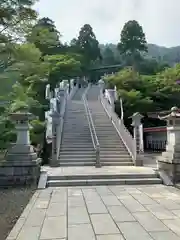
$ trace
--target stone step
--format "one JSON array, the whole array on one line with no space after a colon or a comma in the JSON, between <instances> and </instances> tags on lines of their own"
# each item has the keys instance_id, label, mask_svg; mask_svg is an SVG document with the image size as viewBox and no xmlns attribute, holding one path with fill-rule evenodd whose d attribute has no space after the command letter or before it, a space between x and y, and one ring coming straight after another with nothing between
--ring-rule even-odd
<instances>
[{"instance_id":1,"label":"stone step","mask_svg":"<svg viewBox=\"0 0 180 240\"><path fill-rule=\"evenodd\" d=\"M117 132L107 133L106 133L102 131L102 132L96 130L96 133L99 138L103 139L114 140L121 139L121 138L118 134Z\"/></svg>"},{"instance_id":2,"label":"stone step","mask_svg":"<svg viewBox=\"0 0 180 240\"><path fill-rule=\"evenodd\" d=\"M68 143L79 144L83 143L82 144L84 143L87 144L92 143L92 141L91 137L86 138L76 137L77 138L73 137L75 138L62 138L62 143L66 143L64 144Z\"/></svg>"},{"instance_id":3,"label":"stone step","mask_svg":"<svg viewBox=\"0 0 180 240\"><path fill-rule=\"evenodd\" d=\"M156 184L160 184L163 182L158 178L140 178L130 179L126 178L128 179L98 179L72 180L49 180L47 184L49 188L50 187L55 187L72 186L88 186L113 185L141 185Z\"/></svg>"},{"instance_id":4,"label":"stone step","mask_svg":"<svg viewBox=\"0 0 180 240\"><path fill-rule=\"evenodd\" d=\"M86 161L82 162L63 162L61 163L60 161L60 167L80 167L85 166L83 167L88 166L95 166L95 161L87 162L89 161L85 162Z\"/></svg>"},{"instance_id":5,"label":"stone step","mask_svg":"<svg viewBox=\"0 0 180 240\"><path fill-rule=\"evenodd\" d=\"M104 166L134 166L133 162L131 161L126 161L126 162L122 160L123 161L115 162L111 160L109 161L105 161L101 160L101 165Z\"/></svg>"},{"instance_id":6,"label":"stone step","mask_svg":"<svg viewBox=\"0 0 180 240\"><path fill-rule=\"evenodd\" d=\"M92 141L90 142L91 141L87 142L83 141L84 142L78 142L80 141L76 140L76 144L74 144L75 141L70 142L72 141L66 142L62 142L61 146L62 150L64 148L68 148L68 151L72 149L73 152L73 149L80 148L78 149L85 148L94 149L93 146Z\"/></svg>"},{"instance_id":7,"label":"stone step","mask_svg":"<svg viewBox=\"0 0 180 240\"><path fill-rule=\"evenodd\" d=\"M121 158L127 158L128 157L129 159L129 154L128 153L126 154L117 154L115 153L107 155L103 153L100 152L100 155L101 157L106 159L107 158L113 158L111 159L116 158L114 159Z\"/></svg>"},{"instance_id":8,"label":"stone step","mask_svg":"<svg viewBox=\"0 0 180 240\"><path fill-rule=\"evenodd\" d=\"M133 159L128 156L129 157L120 157L122 156L115 158L113 158L110 156L106 158L105 158L101 156L100 155L101 162L122 162L120 161L125 162L131 162L132 160Z\"/></svg>"},{"instance_id":9,"label":"stone step","mask_svg":"<svg viewBox=\"0 0 180 240\"><path fill-rule=\"evenodd\" d=\"M73 161L78 161L80 159L84 159L85 162L87 158L87 160L91 159L95 159L95 156L87 155L69 155L71 154L67 155L64 155L60 154L60 159L69 160L73 159Z\"/></svg>"},{"instance_id":10,"label":"stone step","mask_svg":"<svg viewBox=\"0 0 180 240\"><path fill-rule=\"evenodd\" d=\"M158 178L158 174L154 173L126 173L120 174L122 173L116 174L108 174L104 173L96 174L74 174L74 176L72 172L72 175L60 175L54 176L52 175L48 176L48 180L78 180L101 179L105 179L109 180L114 179L141 179Z\"/></svg>"},{"instance_id":11,"label":"stone step","mask_svg":"<svg viewBox=\"0 0 180 240\"><path fill-rule=\"evenodd\" d=\"M85 158L87 159L79 158L73 158L73 157L68 159L62 158L61 159L61 155L59 158L60 164L63 163L74 163L72 164L79 163L92 163L93 161L93 164L96 160L95 156L94 158Z\"/></svg>"},{"instance_id":12,"label":"stone step","mask_svg":"<svg viewBox=\"0 0 180 240\"><path fill-rule=\"evenodd\" d=\"M122 145L118 144L119 145L112 145L106 144L108 145L104 144L101 144L100 142L100 149L103 151L114 151L118 150L116 151L120 150L118 151L125 150L126 150L126 147Z\"/></svg>"},{"instance_id":13,"label":"stone step","mask_svg":"<svg viewBox=\"0 0 180 240\"><path fill-rule=\"evenodd\" d=\"M94 151L94 148L90 146L83 147L81 146L71 147L73 146L69 147L71 146L62 146L60 150L60 154L62 152L67 152L67 151L71 152L83 150L81 151Z\"/></svg>"},{"instance_id":14,"label":"stone step","mask_svg":"<svg viewBox=\"0 0 180 240\"><path fill-rule=\"evenodd\" d=\"M128 151L124 150L118 150L120 151L116 150L114 151L110 151L104 150L104 152L101 148L100 153L101 155L110 156L115 154L116 155L124 155L128 156L126 155L130 156L129 155Z\"/></svg>"},{"instance_id":15,"label":"stone step","mask_svg":"<svg viewBox=\"0 0 180 240\"><path fill-rule=\"evenodd\" d=\"M94 150L80 151L82 150L77 151L79 150L71 151L61 151L61 154L65 154L64 155L68 154L75 155L73 154L82 155L95 155L95 151L93 147L92 149Z\"/></svg>"},{"instance_id":16,"label":"stone step","mask_svg":"<svg viewBox=\"0 0 180 240\"><path fill-rule=\"evenodd\" d=\"M121 139L114 140L114 141L110 139L109 140L105 138L107 137L104 137L104 139L102 139L97 136L99 141L101 144L102 145L113 145L111 146L116 145L122 145L123 143L121 140Z\"/></svg>"}]
</instances>

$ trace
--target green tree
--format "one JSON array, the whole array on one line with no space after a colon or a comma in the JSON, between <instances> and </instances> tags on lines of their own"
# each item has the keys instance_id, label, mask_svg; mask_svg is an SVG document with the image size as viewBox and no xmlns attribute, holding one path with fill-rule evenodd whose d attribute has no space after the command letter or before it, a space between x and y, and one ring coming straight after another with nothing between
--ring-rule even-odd
<instances>
[{"instance_id":1,"label":"green tree","mask_svg":"<svg viewBox=\"0 0 180 240\"><path fill-rule=\"evenodd\" d=\"M116 60L113 52L111 48L110 47L106 47L102 54L102 61L103 65L111 65L116 64Z\"/></svg>"},{"instance_id":2,"label":"green tree","mask_svg":"<svg viewBox=\"0 0 180 240\"><path fill-rule=\"evenodd\" d=\"M180 64L172 68L168 68L161 72L154 75L140 75L139 73L135 72L130 68L124 69L112 76L105 78L107 86L113 87L116 85L118 92L119 97L123 99L125 122L129 124L130 122L129 118L133 113L138 111L144 115L148 112L152 112L168 110L173 106L180 106L179 102L180 92L180 86L176 82L177 79L180 79ZM116 110L119 115L120 113L120 108L117 102L116 104ZM151 120L148 120L147 125L151 123Z\"/></svg>"},{"instance_id":3,"label":"green tree","mask_svg":"<svg viewBox=\"0 0 180 240\"><path fill-rule=\"evenodd\" d=\"M97 40L92 28L89 24L85 24L81 29L79 33L79 36L77 40L73 39L72 43L75 48L75 45L77 50L81 55L82 53L84 65L84 69L86 69L89 67L90 67L91 62L101 58L101 54L98 40Z\"/></svg>"},{"instance_id":4,"label":"green tree","mask_svg":"<svg viewBox=\"0 0 180 240\"><path fill-rule=\"evenodd\" d=\"M49 73L48 82L50 85L52 90L53 89L54 89L59 82L65 79L69 80L70 79L80 74L81 72L81 62L74 58L73 56L67 54L65 55L57 55L47 56L45 59L45 63L46 61L49 65Z\"/></svg>"},{"instance_id":5,"label":"green tree","mask_svg":"<svg viewBox=\"0 0 180 240\"><path fill-rule=\"evenodd\" d=\"M37 48L41 51L43 56L47 55L51 55L58 54L60 53L63 47L60 41L60 38L61 36L56 27L54 23L51 19L47 18L43 18L41 19L40 19L34 27L33 27L31 32L27 38L29 42L34 43Z\"/></svg>"},{"instance_id":6,"label":"green tree","mask_svg":"<svg viewBox=\"0 0 180 240\"><path fill-rule=\"evenodd\" d=\"M134 21L129 21L126 23L125 24L121 33L121 37L119 45L118 43L118 48L121 54L123 55L130 61L131 65L133 65L135 68L135 62L140 60L141 58L141 53L143 52L147 52L147 43L145 37L145 35L142 28L137 21L133 20Z\"/></svg>"}]
</instances>

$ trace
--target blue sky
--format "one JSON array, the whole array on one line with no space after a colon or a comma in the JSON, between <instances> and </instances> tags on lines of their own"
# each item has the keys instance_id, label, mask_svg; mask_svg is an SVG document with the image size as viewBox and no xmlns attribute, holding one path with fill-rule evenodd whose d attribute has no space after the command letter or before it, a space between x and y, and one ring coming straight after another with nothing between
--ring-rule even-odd
<instances>
[{"instance_id":1,"label":"blue sky","mask_svg":"<svg viewBox=\"0 0 180 240\"><path fill-rule=\"evenodd\" d=\"M169 47L172 46L180 45L180 0L41 0L35 5L35 9L39 12L40 17L48 17L55 21L57 28L63 36L62 41L68 41L77 36L80 29L85 23L90 23L100 43L117 43L120 37L120 33L125 22L132 19L136 19L143 27L148 42Z\"/></svg>"}]
</instances>

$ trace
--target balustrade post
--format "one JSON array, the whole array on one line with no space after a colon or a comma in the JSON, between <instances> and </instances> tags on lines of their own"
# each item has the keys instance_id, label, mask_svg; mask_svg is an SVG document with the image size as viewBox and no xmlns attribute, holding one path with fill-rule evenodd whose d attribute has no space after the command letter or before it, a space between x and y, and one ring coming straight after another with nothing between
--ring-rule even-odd
<instances>
[{"instance_id":1,"label":"balustrade post","mask_svg":"<svg viewBox=\"0 0 180 240\"><path fill-rule=\"evenodd\" d=\"M50 162L51 167L57 167L59 164L58 160L59 156L59 154L57 150L58 148L57 144L58 126L60 123L60 117L58 113L54 111L49 115L52 117L52 158Z\"/></svg>"},{"instance_id":2,"label":"balustrade post","mask_svg":"<svg viewBox=\"0 0 180 240\"><path fill-rule=\"evenodd\" d=\"M135 112L131 118L132 118L132 125L134 128L134 135L136 155L135 164L137 166L143 166L143 158L142 154L144 150L143 145L144 145L143 140L143 129L142 125L141 120L143 117L139 112L136 112L136 114Z\"/></svg>"}]
</instances>

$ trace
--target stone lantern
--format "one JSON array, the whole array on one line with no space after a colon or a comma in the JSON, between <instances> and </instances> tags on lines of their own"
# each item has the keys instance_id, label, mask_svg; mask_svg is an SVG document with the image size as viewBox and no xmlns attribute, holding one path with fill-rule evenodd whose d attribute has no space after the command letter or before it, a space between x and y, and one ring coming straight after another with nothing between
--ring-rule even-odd
<instances>
[{"instance_id":1,"label":"stone lantern","mask_svg":"<svg viewBox=\"0 0 180 240\"><path fill-rule=\"evenodd\" d=\"M6 185L22 185L26 184L35 183L38 181L40 174L40 169L41 159L37 159L37 155L34 151L33 146L31 146L30 141L29 130L30 126L28 121L32 119L32 114L28 113L28 111L24 110L14 113L10 114L10 117L13 122L15 122L15 126L17 135L17 139L16 143L12 144L8 150L4 160L0 168L0 180L1 184Z\"/></svg>"},{"instance_id":2,"label":"stone lantern","mask_svg":"<svg viewBox=\"0 0 180 240\"><path fill-rule=\"evenodd\" d=\"M177 107L173 107L168 115L161 117L159 117L159 119L167 121L167 140L166 151L161 154L163 155L157 158L158 167L159 171L162 171L166 173L167 177L171 178L170 179L173 183L178 182L180 181L180 114Z\"/></svg>"}]
</instances>

